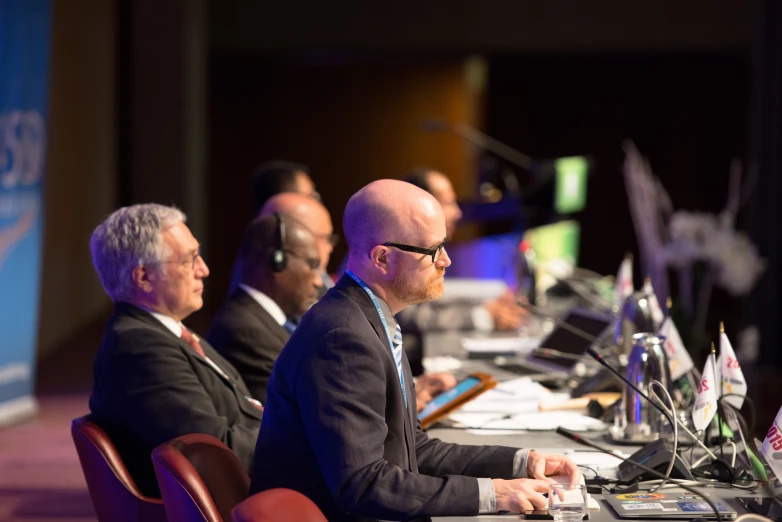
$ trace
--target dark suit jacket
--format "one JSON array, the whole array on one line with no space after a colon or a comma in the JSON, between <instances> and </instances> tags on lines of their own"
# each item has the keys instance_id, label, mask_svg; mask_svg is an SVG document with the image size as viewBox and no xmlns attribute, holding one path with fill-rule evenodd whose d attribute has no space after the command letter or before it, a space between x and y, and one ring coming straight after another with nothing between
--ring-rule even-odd
<instances>
[{"instance_id":1,"label":"dark suit jacket","mask_svg":"<svg viewBox=\"0 0 782 522\"><path fill-rule=\"evenodd\" d=\"M221 306L210 327L207 338L214 348L238 370L253 397L265 404L266 400L266 388L274 363L290 336L289 332L277 322L260 304L241 288L237 288Z\"/></svg>"},{"instance_id":2,"label":"dark suit jacket","mask_svg":"<svg viewBox=\"0 0 782 522\"><path fill-rule=\"evenodd\" d=\"M345 521L384 519L397 520L439 515L474 515L478 513L479 497L477 481L473 477L511 478L513 459L517 450L512 448L447 444L426 436L416 419L415 391L407 359L402 359L409 406L405 406L396 368L380 318L366 293L345 275L326 296L309 310L278 358L267 389L267 405L255 455L256 465L250 493L281 487L295 489L312 499L330 520Z\"/></svg>"},{"instance_id":3,"label":"dark suit jacket","mask_svg":"<svg viewBox=\"0 0 782 522\"><path fill-rule=\"evenodd\" d=\"M114 314L107 324L94 366L94 382L89 406L97 421L112 439L139 488L147 495L159 496L159 489L151 461L151 452L157 445L179 436L191 433L205 433L220 439L233 450L249 473L253 460L254 447L262 417L261 411L244 397L250 394L237 371L202 339L201 344L206 356L222 370L228 378L221 375L203 358L149 313L127 303L117 303Z\"/></svg>"}]
</instances>

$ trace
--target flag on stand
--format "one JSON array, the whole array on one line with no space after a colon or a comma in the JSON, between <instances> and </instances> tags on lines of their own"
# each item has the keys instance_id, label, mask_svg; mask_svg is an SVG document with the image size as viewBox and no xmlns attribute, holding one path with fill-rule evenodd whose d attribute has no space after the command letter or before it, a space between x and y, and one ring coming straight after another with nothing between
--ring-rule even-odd
<instances>
[{"instance_id":1,"label":"flag on stand","mask_svg":"<svg viewBox=\"0 0 782 522\"><path fill-rule=\"evenodd\" d=\"M694 364L689 353L683 343L679 333L670 316L665 318L659 332L666 339L664 346L668 358L668 362L672 380L675 381L690 371L694 368Z\"/></svg>"},{"instance_id":2,"label":"flag on stand","mask_svg":"<svg viewBox=\"0 0 782 522\"><path fill-rule=\"evenodd\" d=\"M627 254L620 265L616 278L614 293L614 300L617 306L621 307L625 299L633 293L634 289L633 282L632 261L633 259L632 254Z\"/></svg>"},{"instance_id":3,"label":"flag on stand","mask_svg":"<svg viewBox=\"0 0 782 522\"><path fill-rule=\"evenodd\" d=\"M766 462L778 478L782 477L782 408L780 410L767 434L765 439L761 446L760 451Z\"/></svg>"},{"instance_id":4,"label":"flag on stand","mask_svg":"<svg viewBox=\"0 0 782 522\"><path fill-rule=\"evenodd\" d=\"M717 412L717 380L715 377L715 355L712 353L708 355L706 362L698 388L695 402L692 413L694 427L699 431L706 429Z\"/></svg>"},{"instance_id":5,"label":"flag on stand","mask_svg":"<svg viewBox=\"0 0 782 522\"><path fill-rule=\"evenodd\" d=\"M721 322L720 329L720 352L717 364L721 375L722 391L721 395L727 395L731 394L731 396L725 397L725 401L737 408L741 408L743 404L747 391L747 385L740 366L734 351Z\"/></svg>"}]
</instances>

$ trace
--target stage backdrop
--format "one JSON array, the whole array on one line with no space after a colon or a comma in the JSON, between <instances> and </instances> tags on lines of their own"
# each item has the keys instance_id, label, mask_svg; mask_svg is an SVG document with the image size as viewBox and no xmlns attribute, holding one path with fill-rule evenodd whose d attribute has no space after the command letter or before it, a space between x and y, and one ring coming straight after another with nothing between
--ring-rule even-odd
<instances>
[{"instance_id":1,"label":"stage backdrop","mask_svg":"<svg viewBox=\"0 0 782 522\"><path fill-rule=\"evenodd\" d=\"M43 218L42 186L46 145L46 115L50 48L51 0L1 0L0 5L0 425L35 411L36 405L33 395L34 382Z\"/></svg>"}]
</instances>

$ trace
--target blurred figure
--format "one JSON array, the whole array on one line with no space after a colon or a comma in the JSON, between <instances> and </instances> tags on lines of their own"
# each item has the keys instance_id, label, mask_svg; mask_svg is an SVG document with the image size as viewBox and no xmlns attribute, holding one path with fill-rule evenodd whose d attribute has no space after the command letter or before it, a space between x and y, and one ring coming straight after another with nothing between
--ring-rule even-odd
<instances>
[{"instance_id":1,"label":"blurred figure","mask_svg":"<svg viewBox=\"0 0 782 522\"><path fill-rule=\"evenodd\" d=\"M323 285L321 277L321 260L316 238L299 222L284 214L275 213L254 219L244 233L239 258L241 277L239 286L221 306L211 325L207 338L214 348L238 369L253 397L262 403L266 402L266 388L274 363L296 326L291 319L302 315L317 301L319 291Z\"/></svg>"},{"instance_id":2,"label":"blurred figure","mask_svg":"<svg viewBox=\"0 0 782 522\"><path fill-rule=\"evenodd\" d=\"M452 239L457 225L462 217L462 213L457 201L457 198L452 184L448 178L440 172L430 169L420 168L415 170L403 180L406 181L432 194L442 207L445 217L447 238Z\"/></svg>"},{"instance_id":3,"label":"blurred figure","mask_svg":"<svg viewBox=\"0 0 782 522\"><path fill-rule=\"evenodd\" d=\"M303 194L290 192L284 192L271 197L261 209L260 216L266 216L281 213L286 214L307 228L311 234L315 237L321 262L320 266L325 290L333 286L333 281L326 271L333 249L341 238L334 232L330 212L317 200Z\"/></svg>"},{"instance_id":4,"label":"blurred figure","mask_svg":"<svg viewBox=\"0 0 782 522\"><path fill-rule=\"evenodd\" d=\"M405 308L397 319L406 331L424 332L434 330L518 330L522 325L526 311L517 304L516 297L511 290L507 290L503 295L496 299L477 306L465 303L425 303ZM441 205L445 216L447 237L452 238L456 227L462 216L453 186L449 179L440 172L430 169L417 169L403 180L431 193Z\"/></svg>"},{"instance_id":5,"label":"blurred figure","mask_svg":"<svg viewBox=\"0 0 782 522\"><path fill-rule=\"evenodd\" d=\"M185 215L175 208L152 203L120 208L95 229L90 241L92 260L104 289L115 305L115 311L108 323L94 365L94 383L89 405L94 417L111 438L139 488L146 495L159 497L160 493L150 457L152 450L161 443L188 433L204 433L218 438L232 449L246 470L250 472L262 414L261 404L249 397L250 393L235 368L215 351L211 345L186 328L181 321L203 306L204 279L209 275L209 269L200 255L200 246L185 223Z\"/></svg>"},{"instance_id":6,"label":"blurred figure","mask_svg":"<svg viewBox=\"0 0 782 522\"><path fill-rule=\"evenodd\" d=\"M265 163L258 167L252 176L251 182L252 186L253 215L257 216L266 202L274 195L285 192L300 193L320 201L320 195L316 192L314 183L311 178L309 169L306 165L285 161L277 160Z\"/></svg>"}]
</instances>

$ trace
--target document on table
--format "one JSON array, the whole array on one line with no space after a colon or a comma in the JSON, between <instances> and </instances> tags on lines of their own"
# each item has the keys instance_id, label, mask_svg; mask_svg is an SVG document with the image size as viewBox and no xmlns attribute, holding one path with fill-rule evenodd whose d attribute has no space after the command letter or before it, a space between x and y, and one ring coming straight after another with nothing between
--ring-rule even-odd
<instances>
[{"instance_id":1,"label":"document on table","mask_svg":"<svg viewBox=\"0 0 782 522\"><path fill-rule=\"evenodd\" d=\"M522 337L467 337L462 339L462 347L469 353L496 353L522 355L531 353L533 349L539 346L541 339L536 337Z\"/></svg>"},{"instance_id":2,"label":"document on table","mask_svg":"<svg viewBox=\"0 0 782 522\"><path fill-rule=\"evenodd\" d=\"M541 403L549 404L567 400L570 396L565 393L554 393L525 376L502 383L462 406L449 416L452 420L466 427L476 429L472 433L497 434L496 430L552 430L559 426L575 430L596 430L605 428L602 421L571 411L539 411Z\"/></svg>"},{"instance_id":3,"label":"document on table","mask_svg":"<svg viewBox=\"0 0 782 522\"><path fill-rule=\"evenodd\" d=\"M602 430L606 425L601 421L579 413L567 411L541 412L535 410L535 412L498 415L497 413L454 413L449 416L452 420L470 429L470 433L485 435L496 435L498 430L508 431L517 430L523 430L544 431L553 430L561 426L576 431Z\"/></svg>"}]
</instances>

